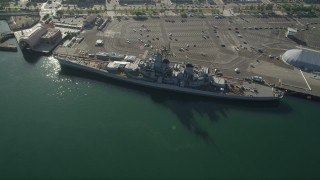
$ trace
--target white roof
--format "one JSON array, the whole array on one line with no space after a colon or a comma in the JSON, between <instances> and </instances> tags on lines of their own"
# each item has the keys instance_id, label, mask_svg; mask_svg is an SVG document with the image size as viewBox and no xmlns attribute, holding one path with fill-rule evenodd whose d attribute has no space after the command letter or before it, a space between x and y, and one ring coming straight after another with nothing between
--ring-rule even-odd
<instances>
[{"instance_id":1,"label":"white roof","mask_svg":"<svg viewBox=\"0 0 320 180\"><path fill-rule=\"evenodd\" d=\"M315 51L300 49L293 49L285 52L282 56L282 60L293 66L303 69L313 70L318 71L320 71L320 53L319 51Z\"/></svg>"},{"instance_id":2,"label":"white roof","mask_svg":"<svg viewBox=\"0 0 320 180\"><path fill-rule=\"evenodd\" d=\"M17 36L21 38L17 38L19 42L19 43L23 41L27 43L32 47L36 46L36 44L40 41L40 37L46 33L47 32L47 28L40 24L38 24L32 27L32 28L20 31L20 33L16 33L16 37Z\"/></svg>"},{"instance_id":3,"label":"white roof","mask_svg":"<svg viewBox=\"0 0 320 180\"><path fill-rule=\"evenodd\" d=\"M131 62L135 61L136 57L137 56L125 56L124 60L127 61L131 61Z\"/></svg>"},{"instance_id":4,"label":"white roof","mask_svg":"<svg viewBox=\"0 0 320 180\"><path fill-rule=\"evenodd\" d=\"M114 62L110 62L107 66L107 67L112 68L117 68L121 66L119 65L125 65L130 63L130 62L116 61L112 61Z\"/></svg>"},{"instance_id":5,"label":"white roof","mask_svg":"<svg viewBox=\"0 0 320 180\"><path fill-rule=\"evenodd\" d=\"M288 27L288 31L296 33L297 31L297 29L292 28Z\"/></svg>"}]
</instances>

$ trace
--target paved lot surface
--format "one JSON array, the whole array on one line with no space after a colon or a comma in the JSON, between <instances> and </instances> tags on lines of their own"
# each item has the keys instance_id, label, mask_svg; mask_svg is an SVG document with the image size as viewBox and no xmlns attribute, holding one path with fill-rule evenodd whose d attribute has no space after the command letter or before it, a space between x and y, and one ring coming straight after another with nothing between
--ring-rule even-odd
<instances>
[{"instance_id":1,"label":"paved lot surface","mask_svg":"<svg viewBox=\"0 0 320 180\"><path fill-rule=\"evenodd\" d=\"M303 19L295 19L283 17L258 18L250 16L245 16L241 17L229 17L220 19L216 19L212 17L202 18L189 18L183 19L179 17L172 17L156 19L149 19L145 21L137 21L132 19L126 20L114 20L103 30L99 31L95 28L91 30L87 30L83 33L84 39L80 44L74 46L74 49L68 48L68 53L95 53L101 51L112 52L129 55L134 55L141 58L150 57L155 48L171 47L171 53L169 59L172 61L181 61L208 66L212 69L220 68L225 76L230 76L238 78L243 78L248 76L257 75L261 76L272 83L279 84L295 90L303 91L308 90L308 86L300 71L288 65L281 60L281 55L287 50L297 48L301 48L320 49L320 19L315 18ZM312 90L310 94L320 95L320 80L314 79L312 74L304 73L305 78ZM285 37L287 27L297 28L299 30L295 37L306 43L303 46ZM104 45L100 47L95 46L95 42L99 39L104 40ZM239 68L241 73L237 74L234 69ZM65 51L65 49L61 48L57 51ZM269 58L270 55L275 58ZM259 52L260 49L263 53Z\"/></svg>"}]
</instances>

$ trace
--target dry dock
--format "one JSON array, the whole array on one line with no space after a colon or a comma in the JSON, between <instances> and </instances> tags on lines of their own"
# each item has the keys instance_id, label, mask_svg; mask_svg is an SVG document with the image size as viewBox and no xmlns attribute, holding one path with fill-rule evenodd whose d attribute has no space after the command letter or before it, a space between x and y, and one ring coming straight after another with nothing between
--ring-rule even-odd
<instances>
[{"instance_id":1,"label":"dry dock","mask_svg":"<svg viewBox=\"0 0 320 180\"><path fill-rule=\"evenodd\" d=\"M0 44L0 51L13 51L13 52L17 51L17 46L14 44Z\"/></svg>"},{"instance_id":2,"label":"dry dock","mask_svg":"<svg viewBox=\"0 0 320 180\"><path fill-rule=\"evenodd\" d=\"M1 33L0 34L0 51L17 51L17 46L14 44L6 43L2 43L8 40L9 39L14 37L14 33L12 32L3 32Z\"/></svg>"}]
</instances>

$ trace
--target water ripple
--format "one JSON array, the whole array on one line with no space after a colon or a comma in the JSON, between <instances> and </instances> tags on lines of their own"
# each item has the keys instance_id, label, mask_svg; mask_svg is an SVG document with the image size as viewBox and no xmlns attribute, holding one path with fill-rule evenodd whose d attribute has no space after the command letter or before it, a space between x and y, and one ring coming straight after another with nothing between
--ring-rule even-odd
<instances>
[{"instance_id":1,"label":"water ripple","mask_svg":"<svg viewBox=\"0 0 320 180\"><path fill-rule=\"evenodd\" d=\"M45 69L44 74L48 79L54 83L52 91L47 95L62 97L69 95L80 96L86 96L85 92L84 94L79 93L80 88L79 87L79 86L84 85L84 87L90 87L90 83L88 82L83 82L77 79L67 76L61 75L61 68L59 63L58 60L51 56L49 57L48 57L46 61L44 61L41 67Z\"/></svg>"}]
</instances>

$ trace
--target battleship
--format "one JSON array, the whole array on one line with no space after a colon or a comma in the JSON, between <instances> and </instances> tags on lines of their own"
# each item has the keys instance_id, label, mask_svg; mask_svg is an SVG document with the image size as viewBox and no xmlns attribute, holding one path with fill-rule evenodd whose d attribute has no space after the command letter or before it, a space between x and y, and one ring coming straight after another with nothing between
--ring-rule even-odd
<instances>
[{"instance_id":1,"label":"battleship","mask_svg":"<svg viewBox=\"0 0 320 180\"><path fill-rule=\"evenodd\" d=\"M224 77L220 74L211 70L210 68L198 65L187 63L171 63L167 58L167 51L163 49L161 50L156 50L151 58L143 60L138 58L130 61L114 59L110 58L108 53L97 53L98 57L92 54L88 57L82 57L70 56L63 54L54 54L54 58L59 61L61 68L65 67L92 73L116 80L141 86L181 93L233 100L262 101L277 101L283 97L283 92L279 90L274 86L264 81L261 77L255 76L248 78L241 79L228 77ZM105 54L105 57L101 58L101 54Z\"/></svg>"}]
</instances>

